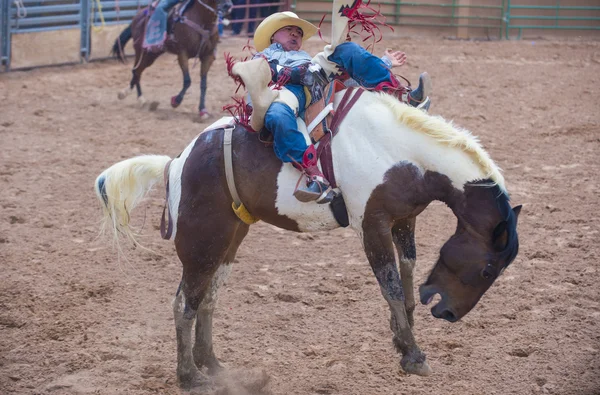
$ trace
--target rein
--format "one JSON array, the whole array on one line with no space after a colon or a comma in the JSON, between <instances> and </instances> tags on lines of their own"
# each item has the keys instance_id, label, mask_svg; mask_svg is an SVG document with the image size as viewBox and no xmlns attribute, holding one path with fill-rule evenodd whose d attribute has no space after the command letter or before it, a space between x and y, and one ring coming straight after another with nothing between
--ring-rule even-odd
<instances>
[{"instance_id":1,"label":"rein","mask_svg":"<svg viewBox=\"0 0 600 395\"><path fill-rule=\"evenodd\" d=\"M218 15L217 11L212 7L208 5L201 0L196 0L199 4L203 6L213 13L213 14Z\"/></svg>"},{"instance_id":2,"label":"rein","mask_svg":"<svg viewBox=\"0 0 600 395\"><path fill-rule=\"evenodd\" d=\"M346 90L346 91L335 112L330 125L330 132L325 134L319 141L319 145L317 151L317 157L321 159L321 164L324 176L330 183L333 188L337 188L337 184L333 168L331 145L331 139L337 134L340 125L350 110L358 100L364 91L364 89L355 89L351 87Z\"/></svg>"}]
</instances>

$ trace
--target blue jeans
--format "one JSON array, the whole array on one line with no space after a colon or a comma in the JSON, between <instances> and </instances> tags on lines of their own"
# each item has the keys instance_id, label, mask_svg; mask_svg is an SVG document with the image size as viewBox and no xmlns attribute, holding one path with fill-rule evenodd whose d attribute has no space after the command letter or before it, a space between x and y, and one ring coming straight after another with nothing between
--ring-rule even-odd
<instances>
[{"instance_id":1,"label":"blue jeans","mask_svg":"<svg viewBox=\"0 0 600 395\"><path fill-rule=\"evenodd\" d=\"M348 74L362 86L369 88L374 88L382 82L390 81L392 74L385 64L380 58L373 55L357 44L350 42L346 42L337 46L332 54L327 59L342 67Z\"/></svg>"},{"instance_id":2,"label":"blue jeans","mask_svg":"<svg viewBox=\"0 0 600 395\"><path fill-rule=\"evenodd\" d=\"M297 128L296 114L289 106L283 103L276 102L271 104L265 115L265 127L273 134L274 140L274 150L277 157L284 162L297 162L302 163L303 154L308 147L304 136ZM303 113L306 100L303 86L290 84L285 87L295 94L300 106L300 112Z\"/></svg>"},{"instance_id":3,"label":"blue jeans","mask_svg":"<svg viewBox=\"0 0 600 395\"><path fill-rule=\"evenodd\" d=\"M292 162L292 160L302 163L303 152L309 147L302 133L298 130L294 111L288 106L282 103L272 103L265 115L265 127L272 132L274 137L274 150L278 158L284 162ZM375 88L379 83L391 80L391 73L382 60L373 55L357 44L350 42L346 42L336 47L332 55L328 59L342 67L347 73L361 85L370 88ZM286 88L294 93L298 99L300 106L300 116L304 111L306 100L303 85L286 85Z\"/></svg>"}]
</instances>

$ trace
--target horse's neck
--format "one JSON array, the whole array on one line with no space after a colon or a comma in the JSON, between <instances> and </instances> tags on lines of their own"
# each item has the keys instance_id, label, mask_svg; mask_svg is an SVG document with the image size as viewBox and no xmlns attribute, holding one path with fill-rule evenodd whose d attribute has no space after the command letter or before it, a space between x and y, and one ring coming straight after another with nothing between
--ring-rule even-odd
<instances>
[{"instance_id":1,"label":"horse's neck","mask_svg":"<svg viewBox=\"0 0 600 395\"><path fill-rule=\"evenodd\" d=\"M208 0L209 1L203 1L204 5L197 0L192 0L191 6L185 11L184 15L189 18L193 18L195 22L204 27L207 28L215 24L217 20L217 2Z\"/></svg>"},{"instance_id":2,"label":"horse's neck","mask_svg":"<svg viewBox=\"0 0 600 395\"><path fill-rule=\"evenodd\" d=\"M443 144L426 134L398 122L395 114L386 106L375 100L372 93L365 92L343 120L338 133L333 139L332 145L335 174L347 204L358 210L366 205L375 189L384 182L392 182L413 189L417 188L424 193L414 202L421 201L408 209L413 214L433 200L441 200L450 205L458 201L458 195L462 194L465 183L482 177L482 172L469 156L461 149Z\"/></svg>"}]
</instances>

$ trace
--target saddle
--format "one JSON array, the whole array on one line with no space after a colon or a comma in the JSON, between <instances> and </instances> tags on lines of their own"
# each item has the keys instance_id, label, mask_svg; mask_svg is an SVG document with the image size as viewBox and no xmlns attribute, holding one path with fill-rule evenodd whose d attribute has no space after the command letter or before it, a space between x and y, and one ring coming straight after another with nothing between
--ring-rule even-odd
<instances>
[{"instance_id":1,"label":"saddle","mask_svg":"<svg viewBox=\"0 0 600 395\"><path fill-rule=\"evenodd\" d=\"M333 102L336 93L347 88L340 80L333 80L324 87L319 99L312 102L305 110L303 120L305 123L312 143L315 144L321 140L326 134L330 132L330 125L334 115ZM273 144L273 136L270 130L263 127L259 132L259 139L263 142L269 144Z\"/></svg>"},{"instance_id":2,"label":"saddle","mask_svg":"<svg viewBox=\"0 0 600 395\"><path fill-rule=\"evenodd\" d=\"M348 112L364 91L363 87L356 89L346 86L342 81L335 79L328 84L323 90L323 93L318 100L314 101L305 109L304 120L311 142L317 147L317 157L320 161L324 176L333 188L337 188L333 167L330 142L332 137L337 133L337 128ZM263 127L259 132L259 139L263 142L269 144L273 144L273 136L271 132ZM337 109L334 110L334 104L335 94L343 90L347 90Z\"/></svg>"}]
</instances>

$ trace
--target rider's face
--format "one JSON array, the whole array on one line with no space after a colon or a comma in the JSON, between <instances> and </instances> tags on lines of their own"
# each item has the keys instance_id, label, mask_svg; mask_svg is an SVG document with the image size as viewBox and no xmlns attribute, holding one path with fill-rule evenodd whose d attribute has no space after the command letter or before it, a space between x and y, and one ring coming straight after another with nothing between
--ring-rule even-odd
<instances>
[{"instance_id":1,"label":"rider's face","mask_svg":"<svg viewBox=\"0 0 600 395\"><path fill-rule=\"evenodd\" d=\"M277 31L272 37L272 43L280 43L285 51L299 51L302 45L303 30L296 26L285 26Z\"/></svg>"}]
</instances>

